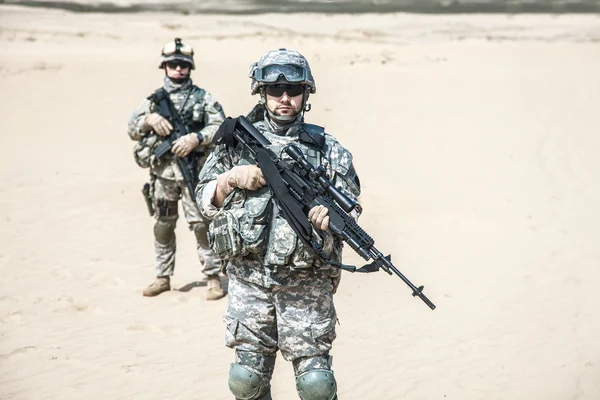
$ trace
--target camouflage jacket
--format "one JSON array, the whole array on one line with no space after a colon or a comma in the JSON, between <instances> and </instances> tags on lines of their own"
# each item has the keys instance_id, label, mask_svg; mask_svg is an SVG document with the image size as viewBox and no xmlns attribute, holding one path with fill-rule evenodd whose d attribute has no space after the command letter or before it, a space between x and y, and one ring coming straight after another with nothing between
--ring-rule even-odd
<instances>
[{"instance_id":1,"label":"camouflage jacket","mask_svg":"<svg viewBox=\"0 0 600 400\"><path fill-rule=\"evenodd\" d=\"M222 208L218 209L212 205L216 184L216 177L237 165L255 163L254 159L243 147L229 148L219 144L211 155L200 173L200 182L196 190L196 200L203 215L215 223L225 213L230 213L229 219L235 219L234 224L241 237L238 256L230 257L230 264L239 269L238 274L242 274L257 284L266 284L264 275L255 269L256 265L262 264L266 269L276 269L283 266L293 270L316 266L323 266L320 260L300 240L284 218L277 211L272 199L270 190L266 187L253 191L236 189L226 200ZM327 171L335 186L355 201L360 193L359 181L352 160L352 155L331 135L324 132L323 128L300 121L284 132L275 133L267 121L254 122L254 126L272 143L271 150L286 160L290 157L281 151L286 144L293 143L301 149L309 161L315 166L322 165ZM324 247L333 259L341 260L342 241L334 241L330 233L320 233L325 239ZM315 144L308 144L299 140L301 129L325 135L326 143L323 149L317 148ZM244 266L248 267L244 272Z\"/></svg>"},{"instance_id":2,"label":"camouflage jacket","mask_svg":"<svg viewBox=\"0 0 600 400\"><path fill-rule=\"evenodd\" d=\"M212 141L218 128L225 118L224 112L221 106L212 96L209 92L193 84L191 78L180 85L173 84L169 79L165 77L163 87L169 94L171 100L190 129L194 133L200 133L204 139L193 151L203 154L198 160L198 169L202 166L210 153L214 148ZM152 132L143 132L144 119L149 114L157 111L156 105L148 99L144 99L139 106L131 115L128 125L128 133L131 139L140 142L135 148L147 147L148 164L153 174L166 179L183 180L181 173L173 157L168 158L163 162L157 162L151 154L154 146L160 142L160 138Z\"/></svg>"}]
</instances>

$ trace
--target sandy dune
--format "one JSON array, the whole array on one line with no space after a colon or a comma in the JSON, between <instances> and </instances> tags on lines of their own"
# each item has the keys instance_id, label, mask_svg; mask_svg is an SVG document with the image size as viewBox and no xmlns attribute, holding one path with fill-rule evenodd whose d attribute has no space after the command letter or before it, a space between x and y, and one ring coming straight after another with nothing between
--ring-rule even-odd
<instances>
[{"instance_id":1,"label":"sandy dune","mask_svg":"<svg viewBox=\"0 0 600 400\"><path fill-rule=\"evenodd\" d=\"M395 14L382 16L272 15L252 16L178 16L162 14L101 15L0 6L0 163L0 398L8 400L77 399L231 399L226 379L233 352L224 346L222 315L227 301L206 303L191 236L182 220L178 228L179 252L173 291L154 299L143 298L140 291L153 277L152 221L146 214L140 190L147 173L134 164L125 127L130 111L162 81L156 65L161 44L178 35L190 41L198 51L195 81L218 97L228 115L245 114L256 100L249 95L248 65L268 49L286 47L300 50L311 60L318 87L307 121L324 125L353 151L363 186L363 226L373 235L381 252L392 253L395 264L439 306L434 313L413 297L401 281L384 273L357 276L346 274L336 298L340 323L333 353L340 399L589 400L600 399L600 322L598 318L600 267L600 157L600 19L595 16L420 16ZM296 399L291 364L280 361L276 368L272 394L277 399ZM349 249L347 262L361 262Z\"/></svg>"}]
</instances>

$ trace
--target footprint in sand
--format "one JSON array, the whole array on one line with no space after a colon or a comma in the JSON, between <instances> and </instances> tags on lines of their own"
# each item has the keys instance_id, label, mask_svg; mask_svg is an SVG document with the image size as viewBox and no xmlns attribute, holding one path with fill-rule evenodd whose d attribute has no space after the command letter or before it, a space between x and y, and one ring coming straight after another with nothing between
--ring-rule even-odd
<instances>
[{"instance_id":1,"label":"footprint in sand","mask_svg":"<svg viewBox=\"0 0 600 400\"><path fill-rule=\"evenodd\" d=\"M15 349L8 353L0 354L0 359L7 359L15 356L20 354L24 354L38 352L39 350L37 347L33 346L24 346L26 347L22 347Z\"/></svg>"},{"instance_id":2,"label":"footprint in sand","mask_svg":"<svg viewBox=\"0 0 600 400\"><path fill-rule=\"evenodd\" d=\"M170 335L182 335L182 330L178 328L168 327L161 327L154 325L131 325L126 328L126 330L136 332L142 332L147 333L147 332L167 334Z\"/></svg>"},{"instance_id":3,"label":"footprint in sand","mask_svg":"<svg viewBox=\"0 0 600 400\"><path fill-rule=\"evenodd\" d=\"M187 303L189 302L189 298L186 296L182 294L180 295L171 296L169 299L169 302L172 303Z\"/></svg>"},{"instance_id":4,"label":"footprint in sand","mask_svg":"<svg viewBox=\"0 0 600 400\"><path fill-rule=\"evenodd\" d=\"M17 310L13 310L8 312L4 315L0 316L0 322L5 323L20 323L22 320L22 315L21 311Z\"/></svg>"},{"instance_id":5,"label":"footprint in sand","mask_svg":"<svg viewBox=\"0 0 600 400\"><path fill-rule=\"evenodd\" d=\"M137 369L140 367L136 364L122 364L119 369L122 371L124 371L126 373L132 372L132 371Z\"/></svg>"},{"instance_id":6,"label":"footprint in sand","mask_svg":"<svg viewBox=\"0 0 600 400\"><path fill-rule=\"evenodd\" d=\"M93 312L98 314L102 314L103 312L101 308L92 306L87 301L83 300L76 300L68 296L60 297L58 300L59 303L68 303L65 305L63 305L52 310L53 313L74 312L86 312L84 311Z\"/></svg>"},{"instance_id":7,"label":"footprint in sand","mask_svg":"<svg viewBox=\"0 0 600 400\"><path fill-rule=\"evenodd\" d=\"M116 289L121 287L124 285L124 281L117 277L115 277L113 278L108 280L107 284L106 282L106 287L109 289Z\"/></svg>"}]
</instances>

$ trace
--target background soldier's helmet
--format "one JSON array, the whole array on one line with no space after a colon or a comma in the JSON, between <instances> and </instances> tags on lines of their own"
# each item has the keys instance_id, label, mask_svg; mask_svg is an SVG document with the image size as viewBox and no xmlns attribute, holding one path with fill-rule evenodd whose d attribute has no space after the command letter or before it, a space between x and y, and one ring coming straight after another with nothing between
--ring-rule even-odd
<instances>
[{"instance_id":1,"label":"background soldier's helmet","mask_svg":"<svg viewBox=\"0 0 600 400\"><path fill-rule=\"evenodd\" d=\"M192 69L195 69L195 65L193 57L194 53L193 48L189 45L183 43L180 38L175 38L174 40L169 42L164 45L162 49L160 63L159 68L164 69L166 63L170 61L177 60L184 61L190 64Z\"/></svg>"},{"instance_id":2,"label":"background soldier's helmet","mask_svg":"<svg viewBox=\"0 0 600 400\"><path fill-rule=\"evenodd\" d=\"M303 55L296 51L283 48L277 50L272 50L263 55L259 61L251 64L248 76L252 79L251 88L251 94L256 94L260 91L260 87L278 83L286 83L304 85L308 86L310 93L316 93L316 84L307 60Z\"/></svg>"}]
</instances>

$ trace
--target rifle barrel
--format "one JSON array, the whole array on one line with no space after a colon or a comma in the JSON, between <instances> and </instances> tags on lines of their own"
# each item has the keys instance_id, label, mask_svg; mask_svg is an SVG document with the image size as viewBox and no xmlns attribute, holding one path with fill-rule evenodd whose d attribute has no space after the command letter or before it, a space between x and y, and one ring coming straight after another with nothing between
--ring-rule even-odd
<instances>
[{"instance_id":1,"label":"rifle barrel","mask_svg":"<svg viewBox=\"0 0 600 400\"><path fill-rule=\"evenodd\" d=\"M381 262L387 268L386 272L390 273L389 270L391 270L400 278L412 289L413 293L412 292L413 297L419 297L432 311L436 308L435 304L429 300L423 292L424 286L417 287L405 276L396 268L388 258L383 256L377 249L373 248L372 249L375 254L374 259Z\"/></svg>"}]
</instances>

